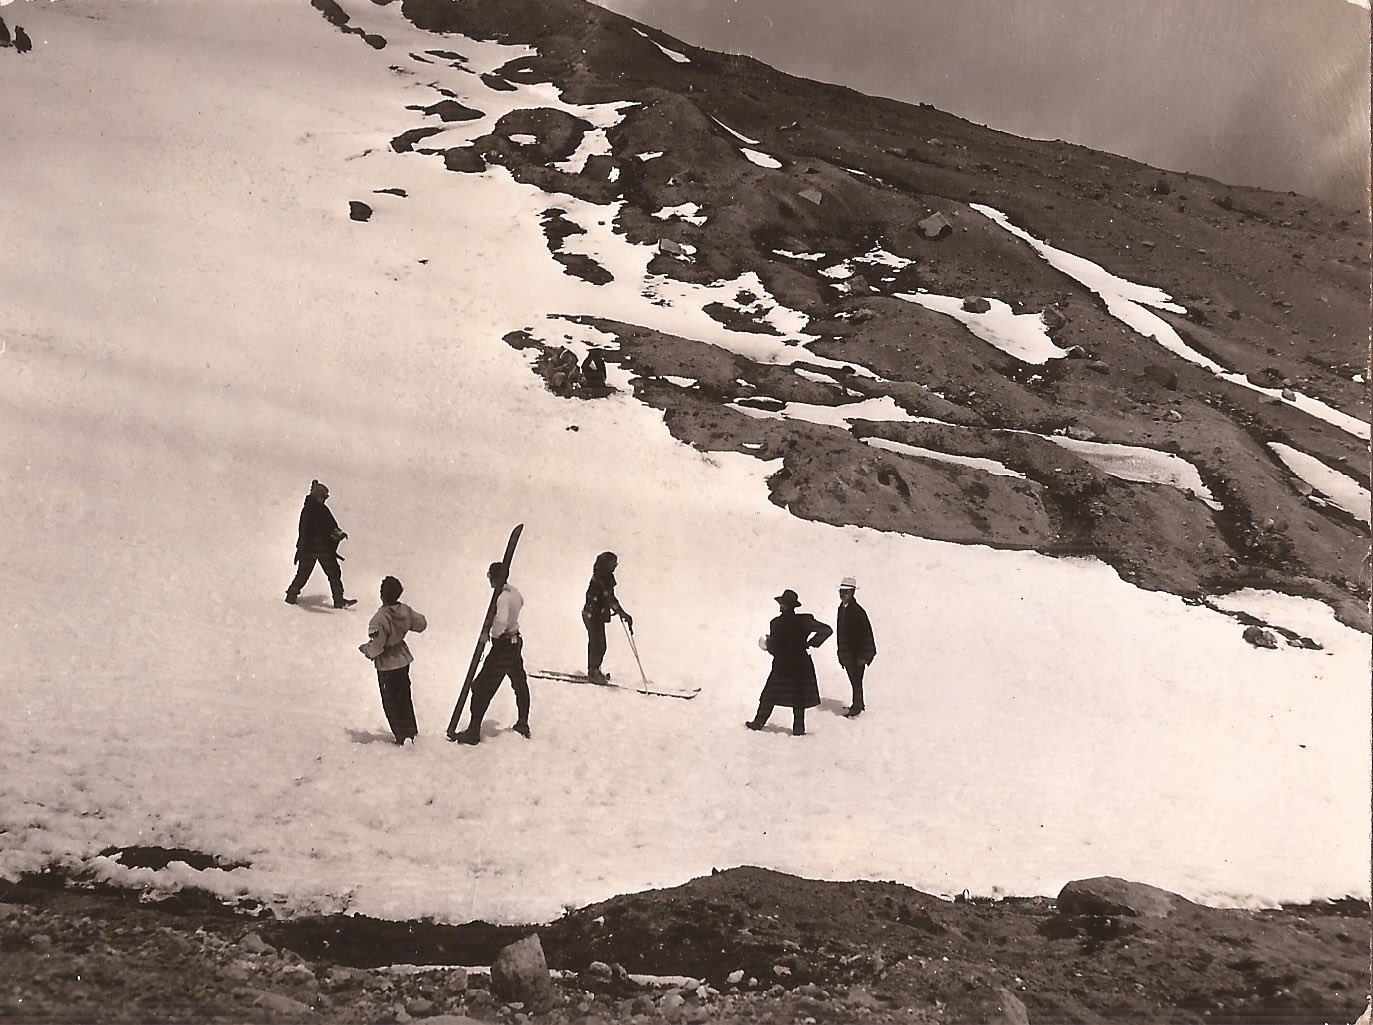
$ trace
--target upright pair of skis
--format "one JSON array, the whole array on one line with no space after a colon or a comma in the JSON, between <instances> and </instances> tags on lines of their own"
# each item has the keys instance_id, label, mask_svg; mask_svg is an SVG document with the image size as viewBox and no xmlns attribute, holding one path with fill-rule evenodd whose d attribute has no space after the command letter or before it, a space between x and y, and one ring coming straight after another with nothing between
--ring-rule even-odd
<instances>
[{"instance_id":1,"label":"upright pair of skis","mask_svg":"<svg viewBox=\"0 0 1373 1025\"><path fill-rule=\"evenodd\" d=\"M446 731L449 741L457 739L457 727L468 698L476 672L486 645L488 633L494 619L500 588L494 588L465 679ZM644 694L689 699L697 695L701 689L677 690L654 688L644 674L632 633L626 625L626 633L640 670L643 686L635 689ZM514 554L523 530L523 524L518 524L511 532L501 562L507 580ZM532 677L576 683L592 683L586 675L543 670L528 673ZM605 686L624 686L607 680Z\"/></svg>"}]
</instances>

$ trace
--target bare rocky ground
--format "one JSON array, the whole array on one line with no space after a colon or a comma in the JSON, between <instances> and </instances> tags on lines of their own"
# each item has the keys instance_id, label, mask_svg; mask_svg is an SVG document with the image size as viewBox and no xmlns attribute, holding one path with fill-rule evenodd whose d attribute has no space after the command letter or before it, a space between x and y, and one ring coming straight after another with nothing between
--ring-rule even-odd
<instances>
[{"instance_id":1,"label":"bare rocky ground","mask_svg":"<svg viewBox=\"0 0 1373 1025\"><path fill-rule=\"evenodd\" d=\"M606 267L566 246L582 229L566 217L566 195L602 204L622 200L614 229L633 243L659 245L650 272L695 283L727 281L753 270L777 301L808 316L815 354L862 364L881 380L846 377L813 363L794 369L752 362L716 346L604 321L620 346L607 357L633 370L635 396L661 410L675 437L704 451L733 451L784 463L770 481L772 500L799 516L944 540L1100 558L1133 583L1198 600L1254 585L1322 599L1348 624L1369 630L1368 526L1328 503L1282 464L1268 443L1291 445L1368 484L1368 444L1293 407L1298 392L1368 419L1369 211L1337 209L1308 197L1237 187L1056 141L1023 140L944 113L789 76L748 58L702 51L650 29L647 34L690 60L669 61L632 21L580 0L397 0L405 17L423 29L532 45L539 51L482 78L497 89L513 80L553 81L574 102L638 101L608 136L612 154L592 156L579 174L553 167L576 149L589 125L568 113L548 108L510 112L470 146L427 150L423 134L448 114L418 105L392 147L465 174L496 165L549 194L544 220L550 253L568 273L599 285L613 280ZM1139 283L1165 288L1189 313L1161 313L1193 349L1279 394L1267 396L1225 380L1121 325L1097 297L972 208L996 207L1033 235ZM1029 366L980 341L954 319L895 297L920 290L977 301L998 297L1019 313L1041 313L1067 358ZM1155 449L1191 462L1222 508L1215 511L1176 487L1123 480L1044 438L1054 435ZM909 413L945 424L857 421L848 429L749 417L728 404L777 400L836 405L885 396ZM1003 462L1023 479L871 447L869 437ZM715 303L706 310L730 328L768 333L746 288L733 305ZM908 266L850 264L858 273L839 289L820 271L878 247L912 261ZM449 58L437 48L420 55L397 54L393 70L423 83L428 63ZM533 326L506 339L541 360L559 343ZM782 165L768 169L747 161L733 128ZM699 206L703 225L653 215L685 202ZM937 212L952 229L930 238L918 224ZM797 260L782 253L824 253L823 262ZM661 375L693 379L694 386L672 386Z\"/></svg>"},{"instance_id":2,"label":"bare rocky ground","mask_svg":"<svg viewBox=\"0 0 1373 1025\"><path fill-rule=\"evenodd\" d=\"M672 889L620 896L539 927L449 926L343 917L285 920L233 911L191 891L154 901L136 892L86 888L49 874L0 888L0 1019L20 1022L433 1022L653 1023L880 1022L1354 1022L1366 1005L1369 988L1369 907L1352 899L1266 911L1210 910L1149 887L1107 879L1071 885L1058 898L942 900L895 883L810 881L754 867L706 876ZM425 965L490 964L503 947L536 933L556 978L545 1008L496 996L486 974ZM670 978L664 985L632 979L640 974Z\"/></svg>"}]
</instances>

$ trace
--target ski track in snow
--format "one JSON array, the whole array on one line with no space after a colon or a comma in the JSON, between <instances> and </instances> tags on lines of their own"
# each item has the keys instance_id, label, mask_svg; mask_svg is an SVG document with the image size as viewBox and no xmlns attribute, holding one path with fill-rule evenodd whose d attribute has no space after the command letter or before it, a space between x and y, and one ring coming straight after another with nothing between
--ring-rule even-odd
<instances>
[{"instance_id":1,"label":"ski track in snow","mask_svg":"<svg viewBox=\"0 0 1373 1025\"><path fill-rule=\"evenodd\" d=\"M769 299L755 274L701 288L646 273L653 247L631 246L613 230L617 208L565 203L589 235L567 239L617 274L601 288L564 274L548 253L539 221L551 198L499 169L454 175L435 157L389 151L436 81L485 117L444 127L438 147L470 143L508 109L551 105L609 129L623 105L568 106L548 83L489 91L478 76L532 50L442 35L477 75L427 63L418 77L390 72L397 55L433 45L392 7L343 0L352 22L391 41L380 53L335 30L307 6L202 0L191 20L175 5L117 5L69 0L46 11L64 41L40 62L0 61L7 135L26 142L6 158L0 288L10 306L0 397L0 460L26 499L6 508L12 574L25 583L4 672L11 713L0 726L0 872L8 878L52 864L91 869L97 878L167 890L186 885L262 900L281 914L343 910L385 917L532 923L615 893L674 884L719 865L760 864L817 878L895 878L932 892L1054 893L1068 879L1110 873L1143 880L1216 904L1368 893L1367 641L1312 601L1281 599L1268 612L1322 641L1326 651L1250 649L1228 617L1125 584L1107 567L799 520L768 502L766 481L781 462L690 450L626 390L631 374L612 366L615 396L575 404L551 396L502 336L519 327L609 348L614 338L564 318L589 315L668 331L774 363L847 367L809 354L804 323ZM594 553L611 548L649 677L704 689L691 703L533 681L533 741L513 735L510 691L499 692L477 750L440 740L487 599L482 574L516 521L527 525L514 566L529 664L579 667L586 639L578 614ZM862 721L837 718L846 690L830 647L816 657L825 699L806 738L743 730L769 666L753 642L786 586L825 619L839 577L857 575L882 646ZM395 573L431 628L411 641L420 744L403 750L388 743L372 668L358 653L379 578ZM334 612L317 573L298 608L282 603L301 498L312 476L331 485L357 611ZM250 864L234 870L128 869L97 852L133 844L188 847ZM700 310L745 288L782 337L730 332ZM348 200L397 187L365 225L348 220ZM623 638L611 636L610 669L633 666Z\"/></svg>"}]
</instances>

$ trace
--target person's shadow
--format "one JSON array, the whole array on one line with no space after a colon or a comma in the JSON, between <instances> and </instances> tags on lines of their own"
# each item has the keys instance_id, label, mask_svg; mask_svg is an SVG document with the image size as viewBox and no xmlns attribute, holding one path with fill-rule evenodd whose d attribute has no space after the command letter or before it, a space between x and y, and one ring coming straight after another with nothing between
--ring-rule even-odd
<instances>
[{"instance_id":1,"label":"person's shadow","mask_svg":"<svg viewBox=\"0 0 1373 1025\"><path fill-rule=\"evenodd\" d=\"M377 731L349 728L346 730L352 743L363 744L386 743L391 744L395 743L394 737L388 732Z\"/></svg>"},{"instance_id":2,"label":"person's shadow","mask_svg":"<svg viewBox=\"0 0 1373 1025\"><path fill-rule=\"evenodd\" d=\"M832 714L842 717L849 706L842 701L830 698L822 698L819 708Z\"/></svg>"},{"instance_id":3,"label":"person's shadow","mask_svg":"<svg viewBox=\"0 0 1373 1025\"><path fill-rule=\"evenodd\" d=\"M332 598L318 595L298 597L294 605L313 613L322 613L334 611Z\"/></svg>"}]
</instances>

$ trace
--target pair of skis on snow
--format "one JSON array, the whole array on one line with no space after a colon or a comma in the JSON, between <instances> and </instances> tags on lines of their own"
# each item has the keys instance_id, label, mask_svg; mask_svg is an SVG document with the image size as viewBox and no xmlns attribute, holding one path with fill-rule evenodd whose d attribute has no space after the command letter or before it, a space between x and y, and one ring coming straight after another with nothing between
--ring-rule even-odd
<instances>
[{"instance_id":1,"label":"pair of skis on snow","mask_svg":"<svg viewBox=\"0 0 1373 1025\"><path fill-rule=\"evenodd\" d=\"M500 589L494 588L472 658L446 732L449 741L457 739L457 727L468 698L476 672L486 645L488 632L493 621ZM652 686L643 671L632 633L626 624L626 633L639 668L643 686L635 689L644 694L688 699L696 696L700 688L684 691L661 689ZM541 670L528 673L533 677L567 682L593 684L586 675ZM518 524L511 532L501 563L507 580L515 551L523 529L523 524ZM607 679L606 686L623 686Z\"/></svg>"}]
</instances>

